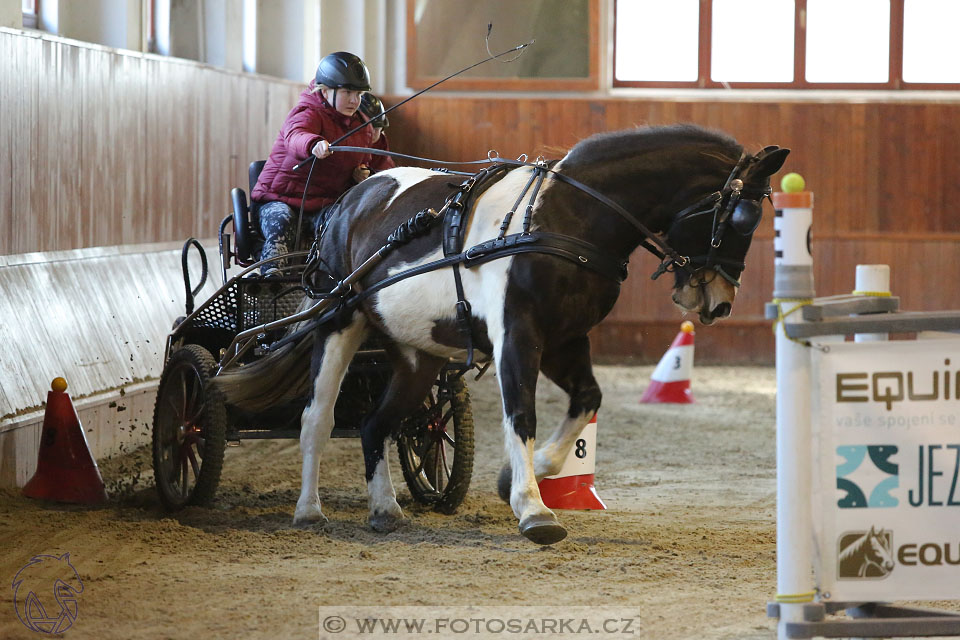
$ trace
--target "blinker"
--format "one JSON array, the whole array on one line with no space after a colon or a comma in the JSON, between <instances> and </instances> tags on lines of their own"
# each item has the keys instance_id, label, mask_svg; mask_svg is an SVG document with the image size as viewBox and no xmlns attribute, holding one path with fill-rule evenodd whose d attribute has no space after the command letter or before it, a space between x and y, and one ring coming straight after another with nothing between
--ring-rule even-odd
<instances>
[{"instance_id":1,"label":"blinker","mask_svg":"<svg viewBox=\"0 0 960 640\"><path fill-rule=\"evenodd\" d=\"M744 236L752 234L758 227L762 217L762 206L759 201L742 199L737 204L730 218L730 226L739 234Z\"/></svg>"}]
</instances>

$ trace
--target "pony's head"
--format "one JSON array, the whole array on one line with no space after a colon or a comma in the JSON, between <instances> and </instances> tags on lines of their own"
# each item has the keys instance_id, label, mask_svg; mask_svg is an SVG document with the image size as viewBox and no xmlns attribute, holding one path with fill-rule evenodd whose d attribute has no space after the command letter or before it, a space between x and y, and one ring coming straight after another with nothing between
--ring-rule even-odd
<instances>
[{"instance_id":1,"label":"pony's head","mask_svg":"<svg viewBox=\"0 0 960 640\"><path fill-rule=\"evenodd\" d=\"M679 254L689 258L689 264L676 267L673 300L683 310L698 313L700 321L706 325L730 315L744 265L745 257L762 216L762 202L771 192L770 177L782 167L789 150L771 146L752 156L743 155L731 172L721 190L705 197L677 214L666 235L667 244Z\"/></svg>"}]
</instances>

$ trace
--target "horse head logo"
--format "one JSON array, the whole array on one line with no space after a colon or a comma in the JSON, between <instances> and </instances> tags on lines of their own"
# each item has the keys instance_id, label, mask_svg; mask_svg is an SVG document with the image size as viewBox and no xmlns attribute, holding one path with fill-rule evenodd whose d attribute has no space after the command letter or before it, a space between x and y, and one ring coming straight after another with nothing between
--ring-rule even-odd
<instances>
[{"instance_id":1,"label":"horse head logo","mask_svg":"<svg viewBox=\"0 0 960 640\"><path fill-rule=\"evenodd\" d=\"M25 566L21 568L13 579L14 601L16 612L19 619L26 627L33 631L46 634L61 633L70 628L78 615L78 598L83 590L83 584L76 570L70 562L69 552L60 556L44 555L34 556Z\"/></svg>"},{"instance_id":2,"label":"horse head logo","mask_svg":"<svg viewBox=\"0 0 960 640\"><path fill-rule=\"evenodd\" d=\"M868 532L850 532L842 535L839 544L839 554L838 559L839 567L838 578L885 578L894 568L892 537L892 532L882 529L871 528Z\"/></svg>"}]
</instances>

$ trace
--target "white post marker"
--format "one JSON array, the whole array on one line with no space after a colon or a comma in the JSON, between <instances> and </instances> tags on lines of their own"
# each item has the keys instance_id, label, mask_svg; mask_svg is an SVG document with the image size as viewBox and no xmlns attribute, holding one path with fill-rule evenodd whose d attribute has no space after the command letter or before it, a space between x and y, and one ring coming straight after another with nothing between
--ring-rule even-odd
<instances>
[{"instance_id":1,"label":"white post marker","mask_svg":"<svg viewBox=\"0 0 960 640\"><path fill-rule=\"evenodd\" d=\"M800 174L790 173L780 182L784 192L774 193L772 198L775 209L775 283L773 295L778 311L776 331L776 381L777 549L777 593L775 598L779 605L778 639L785 640L787 636L786 624L803 621L804 604L813 601L815 594L812 572L811 540L812 522L811 488L812 474L811 413L810 406L811 372L809 347L786 336L783 319L811 302L814 296L812 255L810 249L813 194L804 190L805 184ZM790 321L799 320L797 313Z\"/></svg>"},{"instance_id":2,"label":"white post marker","mask_svg":"<svg viewBox=\"0 0 960 640\"><path fill-rule=\"evenodd\" d=\"M890 284L890 265L873 264L875 265L856 265L855 289L852 294L857 295L887 297L891 295ZM855 342L872 342L888 340L888 334L883 333L875 334L855 334L854 338Z\"/></svg>"}]
</instances>

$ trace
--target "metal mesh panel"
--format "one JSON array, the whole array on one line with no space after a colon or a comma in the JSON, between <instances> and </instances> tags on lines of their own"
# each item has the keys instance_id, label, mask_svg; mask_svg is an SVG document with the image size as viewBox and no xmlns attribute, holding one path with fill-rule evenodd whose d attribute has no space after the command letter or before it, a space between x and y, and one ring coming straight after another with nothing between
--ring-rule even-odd
<instances>
[{"instance_id":1,"label":"metal mesh panel","mask_svg":"<svg viewBox=\"0 0 960 640\"><path fill-rule=\"evenodd\" d=\"M199 328L208 328L226 329L235 333L239 331L237 323L237 295L238 285L235 281L231 286L224 290L218 295L208 300L196 311L196 315L193 321L193 326Z\"/></svg>"},{"instance_id":2,"label":"metal mesh panel","mask_svg":"<svg viewBox=\"0 0 960 640\"><path fill-rule=\"evenodd\" d=\"M282 278L266 280L244 278L235 281L218 295L205 302L198 310L193 322L193 327L225 329L234 333L238 333L255 326L287 317L296 312L304 297L299 278Z\"/></svg>"},{"instance_id":3,"label":"metal mesh panel","mask_svg":"<svg viewBox=\"0 0 960 640\"><path fill-rule=\"evenodd\" d=\"M304 293L300 286L300 279L291 280L281 279L241 281L237 317L239 321L237 331L243 331L252 327L285 318L295 313L304 298Z\"/></svg>"}]
</instances>

